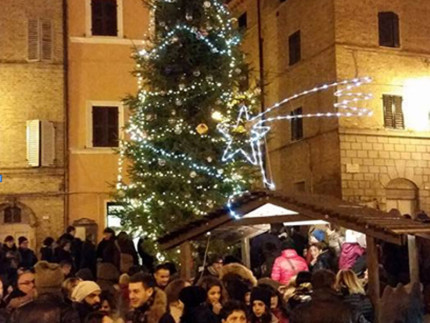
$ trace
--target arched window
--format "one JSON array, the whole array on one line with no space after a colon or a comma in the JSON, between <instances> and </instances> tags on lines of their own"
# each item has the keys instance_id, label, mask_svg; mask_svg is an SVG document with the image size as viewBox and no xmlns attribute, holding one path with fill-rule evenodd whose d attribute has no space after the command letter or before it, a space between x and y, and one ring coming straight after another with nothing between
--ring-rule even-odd
<instances>
[{"instance_id":1,"label":"arched window","mask_svg":"<svg viewBox=\"0 0 430 323\"><path fill-rule=\"evenodd\" d=\"M4 223L21 223L21 210L19 207L15 206L10 206L4 209Z\"/></svg>"},{"instance_id":2,"label":"arched window","mask_svg":"<svg viewBox=\"0 0 430 323\"><path fill-rule=\"evenodd\" d=\"M387 211L389 211L392 209L398 209L401 214L406 214L413 215L418 209L418 189L416 185L412 182L406 179L398 178L390 181L386 187Z\"/></svg>"}]
</instances>

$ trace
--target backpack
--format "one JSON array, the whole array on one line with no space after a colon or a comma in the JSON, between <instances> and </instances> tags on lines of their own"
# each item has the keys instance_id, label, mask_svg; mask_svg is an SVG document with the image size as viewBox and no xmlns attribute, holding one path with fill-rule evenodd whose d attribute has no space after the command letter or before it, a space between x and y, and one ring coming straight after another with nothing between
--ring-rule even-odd
<instances>
[{"instance_id":1,"label":"backpack","mask_svg":"<svg viewBox=\"0 0 430 323\"><path fill-rule=\"evenodd\" d=\"M117 240L116 239L115 243L120 255L120 259L119 268L121 273L127 273L129 270L134 264L134 260L132 255L125 253L121 252L121 249L119 245Z\"/></svg>"}]
</instances>

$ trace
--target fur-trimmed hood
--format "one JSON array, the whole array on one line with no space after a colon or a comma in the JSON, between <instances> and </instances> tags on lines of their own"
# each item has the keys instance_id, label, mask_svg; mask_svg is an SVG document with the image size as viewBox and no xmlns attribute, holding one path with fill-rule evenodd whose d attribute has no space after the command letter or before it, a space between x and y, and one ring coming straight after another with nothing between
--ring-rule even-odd
<instances>
[{"instance_id":1,"label":"fur-trimmed hood","mask_svg":"<svg viewBox=\"0 0 430 323\"><path fill-rule=\"evenodd\" d=\"M234 300L244 302L246 294L251 291L251 289L257 285L257 280L249 269L242 265L237 263L231 263L224 266L221 271L220 278L224 286L224 295L225 299Z\"/></svg>"},{"instance_id":2,"label":"fur-trimmed hood","mask_svg":"<svg viewBox=\"0 0 430 323\"><path fill-rule=\"evenodd\" d=\"M154 286L154 293L150 301L149 300L150 304L146 304L136 309L128 314L126 322L129 323L141 322L146 323L159 323L160 320L167 311L167 297L165 293L160 289Z\"/></svg>"},{"instance_id":3,"label":"fur-trimmed hood","mask_svg":"<svg viewBox=\"0 0 430 323\"><path fill-rule=\"evenodd\" d=\"M241 278L250 282L252 286L257 286L257 280L250 269L238 263L230 263L230 264L223 266L220 273L220 278L222 281L224 277L228 275L234 274L240 276Z\"/></svg>"},{"instance_id":4,"label":"fur-trimmed hood","mask_svg":"<svg viewBox=\"0 0 430 323\"><path fill-rule=\"evenodd\" d=\"M166 313L167 309L167 297L164 291L160 289L156 286L154 289L154 298L152 304L149 309L147 316L148 320L148 323L158 323L162 316Z\"/></svg>"}]
</instances>

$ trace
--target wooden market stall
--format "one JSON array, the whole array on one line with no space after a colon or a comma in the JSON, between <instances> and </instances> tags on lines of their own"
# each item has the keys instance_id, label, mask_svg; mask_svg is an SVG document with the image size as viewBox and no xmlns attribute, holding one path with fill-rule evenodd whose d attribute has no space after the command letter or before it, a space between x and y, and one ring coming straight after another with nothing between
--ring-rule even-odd
<instances>
[{"instance_id":1,"label":"wooden market stall","mask_svg":"<svg viewBox=\"0 0 430 323\"><path fill-rule=\"evenodd\" d=\"M286 225L308 225L323 221L332 224L366 234L367 248L367 257L369 277L369 293L377 313L379 308L380 294L378 255L375 239L378 239L399 245L408 244L410 275L411 282L419 282L418 257L416 245L416 236L430 237L430 224L418 222L404 217L348 202L333 197L310 194L289 194L280 192L256 191L239 197L233 203L233 209L241 217L237 219L232 218L227 208L222 208L215 210L200 220L191 222L159 238L158 242L163 250L168 250L180 246L181 250L181 260L182 276L190 279L191 271L188 265L191 261L191 250L189 241L200 239L209 233L214 237L228 241L234 239L242 241L242 248L245 264L249 264L249 238L268 230L270 224L279 223Z\"/></svg>"}]
</instances>

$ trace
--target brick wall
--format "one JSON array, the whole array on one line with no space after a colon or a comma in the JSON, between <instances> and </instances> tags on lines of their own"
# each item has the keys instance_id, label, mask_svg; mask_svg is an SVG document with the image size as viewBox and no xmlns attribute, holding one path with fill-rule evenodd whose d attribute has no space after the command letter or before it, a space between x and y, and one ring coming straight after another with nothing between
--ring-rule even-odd
<instances>
[{"instance_id":1,"label":"brick wall","mask_svg":"<svg viewBox=\"0 0 430 323\"><path fill-rule=\"evenodd\" d=\"M428 139L412 135L406 135L393 137L388 134L377 134L371 131L363 131L359 133L350 130L340 135L341 162L342 172L342 192L344 197L350 200L365 202L377 201L382 210L386 208L386 188L390 181L401 178L406 179L414 183L419 188L419 207L427 211L430 207L429 177L430 173L430 143ZM348 164L359 165L352 171L347 171Z\"/></svg>"},{"instance_id":2,"label":"brick wall","mask_svg":"<svg viewBox=\"0 0 430 323\"><path fill-rule=\"evenodd\" d=\"M35 218L33 228L35 232L37 244L40 246L42 239L48 235L58 237L64 229L64 128L65 121L64 108L63 28L62 0L3 0L0 15L0 37L2 41L0 45L0 109L2 113L0 120L0 172L3 176L3 183L0 183L0 205L5 205L9 203L21 203L30 209ZM56 159L54 167L44 168L30 168L26 159L26 121L33 119L49 120L54 122L56 139L55 145ZM53 24L53 60L49 62L27 62L27 20L30 18L50 19ZM8 232L8 225L2 225L0 229Z\"/></svg>"}]
</instances>

